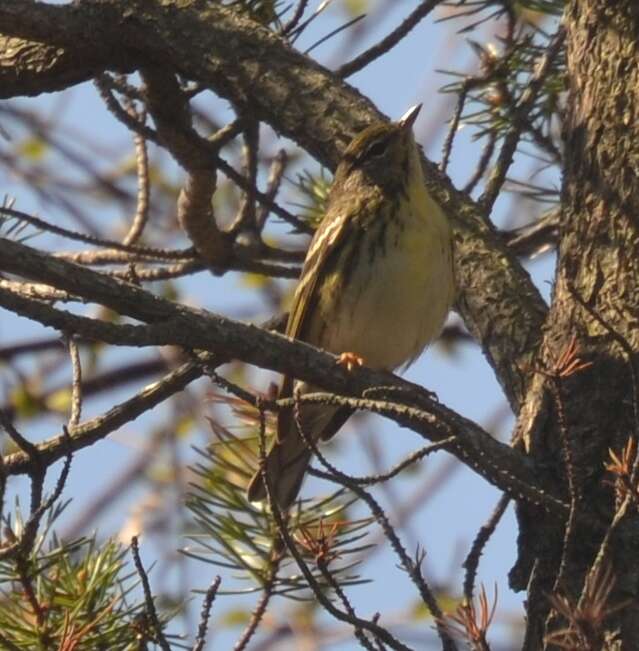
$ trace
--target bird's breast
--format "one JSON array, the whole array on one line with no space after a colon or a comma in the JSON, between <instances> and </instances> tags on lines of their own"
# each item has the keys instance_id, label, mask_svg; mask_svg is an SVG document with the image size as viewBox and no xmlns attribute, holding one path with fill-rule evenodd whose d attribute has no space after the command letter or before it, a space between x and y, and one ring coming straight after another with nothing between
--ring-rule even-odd
<instances>
[{"instance_id":1,"label":"bird's breast","mask_svg":"<svg viewBox=\"0 0 639 651\"><path fill-rule=\"evenodd\" d=\"M346 273L330 273L323 284L318 298L319 320L313 343L335 353L352 352L362 357L367 365L378 368L393 369L413 361L439 333L453 300L454 291L450 228L441 210L424 192L419 197L410 197L410 209L391 220L378 220L370 225L356 252L360 263L351 262Z\"/></svg>"}]
</instances>

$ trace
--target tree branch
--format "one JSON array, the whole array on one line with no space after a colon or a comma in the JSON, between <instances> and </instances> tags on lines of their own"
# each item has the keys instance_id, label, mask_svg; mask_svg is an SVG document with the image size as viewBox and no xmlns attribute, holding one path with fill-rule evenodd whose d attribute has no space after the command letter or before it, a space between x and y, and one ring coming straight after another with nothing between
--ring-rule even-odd
<instances>
[{"instance_id":1,"label":"tree branch","mask_svg":"<svg viewBox=\"0 0 639 651\"><path fill-rule=\"evenodd\" d=\"M449 429L459 427L466 431L464 443L461 439L450 450L474 468L478 468L491 482L512 494L513 478L519 486L537 486L534 471L525 457L511 448L496 441L477 426L437 403L425 389L385 372L362 369L349 372L336 363L337 358L302 342L294 342L283 336L249 325L162 299L134 285L105 276L75 264L57 259L19 243L0 239L0 269L52 284L100 303L124 315L143 321L146 325L118 325L65 312L0 287L0 305L16 313L67 333L120 346L143 346L176 345L189 349L207 350L220 355L223 360L235 359L295 377L339 394L358 397L373 393L391 394L429 411L430 437L438 419L447 424L434 439L461 433ZM396 420L401 424L414 428L410 413L399 410Z\"/></svg>"},{"instance_id":2,"label":"tree branch","mask_svg":"<svg viewBox=\"0 0 639 651\"><path fill-rule=\"evenodd\" d=\"M153 63L210 87L240 109L249 108L253 118L269 123L284 135L293 139L325 165L333 169L348 142L363 126L384 118L366 98L322 66L291 48L284 39L246 17L219 4L194 0L154 2L150 0L90 0L79 4L56 6L25 0L4 0L0 5L0 23L5 34L42 41L47 45L24 44L22 56L15 55L20 48L16 40L0 42L0 97L8 97L57 90L90 78L106 68L130 71ZM525 396L527 371L538 345L547 308L527 274L484 222L482 210L466 195L457 191L435 164L425 160L424 171L430 191L452 219L456 232L455 262L457 271L458 307L470 332L482 345L515 412Z\"/></svg>"}]
</instances>

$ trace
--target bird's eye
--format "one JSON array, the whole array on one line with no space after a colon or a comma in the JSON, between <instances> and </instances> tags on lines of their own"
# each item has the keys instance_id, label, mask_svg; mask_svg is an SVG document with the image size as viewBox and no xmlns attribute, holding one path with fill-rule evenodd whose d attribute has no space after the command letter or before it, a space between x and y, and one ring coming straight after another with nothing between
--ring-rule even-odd
<instances>
[{"instance_id":1,"label":"bird's eye","mask_svg":"<svg viewBox=\"0 0 639 651\"><path fill-rule=\"evenodd\" d=\"M367 150L365 156L367 158L373 158L382 156L386 152L388 145L388 140L381 140L373 143Z\"/></svg>"}]
</instances>

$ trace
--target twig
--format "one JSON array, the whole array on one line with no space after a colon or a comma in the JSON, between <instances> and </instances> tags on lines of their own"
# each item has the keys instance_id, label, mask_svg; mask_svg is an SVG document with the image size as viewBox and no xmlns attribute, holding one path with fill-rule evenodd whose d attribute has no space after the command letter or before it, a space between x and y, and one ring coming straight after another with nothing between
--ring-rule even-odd
<instances>
[{"instance_id":1,"label":"twig","mask_svg":"<svg viewBox=\"0 0 639 651\"><path fill-rule=\"evenodd\" d=\"M490 214L491 210L504 182L510 166L529 112L532 108L541 89L552 64L562 47L565 39L565 30L562 25L558 30L538 65L525 90L522 94L513 110L513 126L505 137L497 162L488 181L487 185L478 202L486 214Z\"/></svg>"},{"instance_id":2,"label":"twig","mask_svg":"<svg viewBox=\"0 0 639 651\"><path fill-rule=\"evenodd\" d=\"M207 137L207 141L210 146L220 149L227 144L239 134L244 127L245 121L243 118L239 117L219 129L214 133Z\"/></svg>"},{"instance_id":3,"label":"twig","mask_svg":"<svg viewBox=\"0 0 639 651\"><path fill-rule=\"evenodd\" d=\"M302 17L310 0L299 0L294 13L290 20L285 23L281 28L280 33L282 36L286 36L292 32L298 24Z\"/></svg>"},{"instance_id":4,"label":"twig","mask_svg":"<svg viewBox=\"0 0 639 651\"><path fill-rule=\"evenodd\" d=\"M271 547L269 561L268 573L266 578L262 587L262 595L257 604L245 629L234 647L234 651L244 651L260 625L273 595L282 556L282 549L279 540L275 540ZM259 416L259 421L260 441L264 441L265 437L266 425L265 412L262 402L258 400L257 405ZM260 464L265 465L264 445L260 444Z\"/></svg>"},{"instance_id":5,"label":"twig","mask_svg":"<svg viewBox=\"0 0 639 651\"><path fill-rule=\"evenodd\" d=\"M255 608L247 625L240 638L234 647L234 651L244 651L258 628L266 612L269 603L273 595L273 591L281 558L281 553L274 548L271 553L270 565L268 576L263 586L262 595ZM262 416L263 418L263 411L261 411Z\"/></svg>"},{"instance_id":6,"label":"twig","mask_svg":"<svg viewBox=\"0 0 639 651\"><path fill-rule=\"evenodd\" d=\"M568 484L568 491L570 498L570 509L568 518L565 525L564 538L562 548L562 556L553 589L554 593L562 583L567 567L568 560L572 555L580 497L580 490L577 484L575 474L575 468L572 451L572 443L567 428L560 381L557 377L551 377L549 386L555 402L557 413L557 420Z\"/></svg>"},{"instance_id":7,"label":"twig","mask_svg":"<svg viewBox=\"0 0 639 651\"><path fill-rule=\"evenodd\" d=\"M318 583L304 560L288 530L288 525L276 502L269 476L266 470L266 463L265 422L263 410L260 410L259 445L259 467L267 494L269 506L280 536L286 547L296 562L317 600L327 612L340 621L359 627L372 633L392 648L401 651L411 651L411 649L399 641L387 630L370 621L363 620L358 617L352 617L335 607L333 603L328 599L322 587Z\"/></svg>"},{"instance_id":8,"label":"twig","mask_svg":"<svg viewBox=\"0 0 639 651\"><path fill-rule=\"evenodd\" d=\"M475 581L480 558L487 543L494 532L508 506L510 499L507 495L502 495L488 520L479 530L474 540L470 550L462 566L466 570L463 589L465 599L468 603L472 603Z\"/></svg>"},{"instance_id":9,"label":"twig","mask_svg":"<svg viewBox=\"0 0 639 651\"><path fill-rule=\"evenodd\" d=\"M136 278L141 282L153 282L182 277L208 270L206 264L199 260L194 260L164 267L146 268L135 267ZM300 268L296 266L285 266L244 259L234 258L224 265L230 271L237 271L258 274L266 277L295 279L299 277ZM108 270L103 273L112 277L128 280L130 276L130 270ZM0 357L2 353L0 348Z\"/></svg>"},{"instance_id":10,"label":"twig","mask_svg":"<svg viewBox=\"0 0 639 651\"><path fill-rule=\"evenodd\" d=\"M4 411L0 409L0 424L17 447L21 449L31 460L36 465L38 465L39 459L39 452L38 447L25 438L15 427Z\"/></svg>"},{"instance_id":11,"label":"twig","mask_svg":"<svg viewBox=\"0 0 639 651\"><path fill-rule=\"evenodd\" d=\"M440 166L442 172L446 172L452 149L453 141L458 130L462 112L464 107L467 94L470 88L469 80L465 80L458 95L457 102L448 132L442 148L442 159Z\"/></svg>"},{"instance_id":12,"label":"twig","mask_svg":"<svg viewBox=\"0 0 639 651\"><path fill-rule=\"evenodd\" d=\"M555 403L559 433L568 484L568 491L570 498L570 511L565 526L562 556L553 589L556 592L564 577L568 560L571 556L576 530L576 525L581 497L581 489L576 476L576 469L573 458L572 441L570 437L566 421L562 391L561 380L591 366L592 362L583 362L578 355L577 337L573 335L567 346L555 357L549 352L550 363L546 369L538 369L549 381L549 388Z\"/></svg>"},{"instance_id":13,"label":"twig","mask_svg":"<svg viewBox=\"0 0 639 651\"><path fill-rule=\"evenodd\" d=\"M255 199L255 191L257 183L259 141L259 122L252 120L245 120L246 124L244 131L244 144L242 149L243 167L242 173L246 180L247 188L244 192L236 219L229 228L230 233L238 234L247 231L257 233L257 225Z\"/></svg>"},{"instance_id":14,"label":"twig","mask_svg":"<svg viewBox=\"0 0 639 651\"><path fill-rule=\"evenodd\" d=\"M177 250L159 249L143 246L129 245L113 240L96 237L64 228L18 210L6 207L0 205L0 212L28 223L35 227L72 240L80 241L90 244L140 256L166 260L180 260L193 258L193 249Z\"/></svg>"},{"instance_id":15,"label":"twig","mask_svg":"<svg viewBox=\"0 0 639 651\"><path fill-rule=\"evenodd\" d=\"M546 212L531 224L509 231L504 231L500 233L510 250L519 256L526 256L533 257L556 245L558 238L559 224L561 217L561 208L557 207Z\"/></svg>"},{"instance_id":16,"label":"twig","mask_svg":"<svg viewBox=\"0 0 639 651\"><path fill-rule=\"evenodd\" d=\"M550 495L534 482L523 482L504 467L484 458L478 459L474 450L475 444L465 437L467 433L448 417L448 411L441 405L433 404L429 412L402 404L378 400L369 400L324 393L313 393L300 396L300 402L328 404L351 407L356 410L364 410L383 415L399 423L409 427L424 437L441 441L444 437L440 430L445 430L447 438L454 432L456 437L455 441L447 447L449 452L478 472L494 485L508 493L512 498L525 500L545 508L558 515L565 515L568 511L568 506L560 500ZM280 407L290 406L294 404L291 399L277 401ZM503 481L495 481L499 476Z\"/></svg>"},{"instance_id":17,"label":"twig","mask_svg":"<svg viewBox=\"0 0 639 651\"><path fill-rule=\"evenodd\" d=\"M269 197L255 188L249 188L247 183L243 176L235 170L232 166L219 156L219 149L231 136L235 136L242 126L241 120L237 120L226 127L213 135L210 141L200 139L200 146L208 149L208 156L222 172L240 188L245 191L251 190L254 194L256 200L293 226L300 232L309 234L314 231L304 220L300 219L268 198ZM114 104L109 107L116 118L126 126L146 139L156 143L160 141L158 133L134 119L114 100Z\"/></svg>"},{"instance_id":18,"label":"twig","mask_svg":"<svg viewBox=\"0 0 639 651\"><path fill-rule=\"evenodd\" d=\"M163 651L171 651L170 646L165 637L157 613L147 574L143 566L139 553L138 538L134 535L131 540L131 549L136 569L141 581L145 598L146 612L154 629L155 635L155 642L160 646Z\"/></svg>"},{"instance_id":19,"label":"twig","mask_svg":"<svg viewBox=\"0 0 639 651\"><path fill-rule=\"evenodd\" d=\"M206 640L206 635L210 616L210 612L221 582L221 577L217 575L207 590L203 600L197 636L192 651L203 651Z\"/></svg>"},{"instance_id":20,"label":"twig","mask_svg":"<svg viewBox=\"0 0 639 651\"><path fill-rule=\"evenodd\" d=\"M385 473L359 477L355 476L349 477L353 482L361 486L368 486L384 482L394 477L399 474L407 467L429 455L437 451L448 448L457 441L457 436L453 435L440 441L427 445L412 453Z\"/></svg>"},{"instance_id":21,"label":"twig","mask_svg":"<svg viewBox=\"0 0 639 651\"><path fill-rule=\"evenodd\" d=\"M29 568L24 555L20 554L15 558L15 567L18 579L35 617L38 629L41 629L44 624L46 615L46 611L39 602L33 586L32 578L29 573Z\"/></svg>"},{"instance_id":22,"label":"twig","mask_svg":"<svg viewBox=\"0 0 639 651\"><path fill-rule=\"evenodd\" d=\"M157 382L143 389L131 398L115 406L105 413L75 427L69 443L73 452L89 446L163 402L202 375L201 367L188 363L181 366ZM67 438L64 433L39 444L35 449L41 462L48 467L66 454ZM5 459L5 471L7 475L29 474L33 466L32 457L25 451L8 455ZM0 409L0 419L4 415Z\"/></svg>"},{"instance_id":23,"label":"twig","mask_svg":"<svg viewBox=\"0 0 639 651\"><path fill-rule=\"evenodd\" d=\"M493 155L497 139L497 134L494 130L490 132L488 140L485 145L480 156L477 166L471 177L467 182L463 189L467 194L471 194L483 176L488 166Z\"/></svg>"},{"instance_id":24,"label":"twig","mask_svg":"<svg viewBox=\"0 0 639 651\"><path fill-rule=\"evenodd\" d=\"M145 138L137 132L133 132L133 137L136 155L136 165L138 185L136 207L136 211L129 230L123 239L123 243L129 245L135 243L141 236L148 221L150 204L149 205L150 186L148 152ZM141 123L145 123L145 118L144 113L137 114L131 102L129 110Z\"/></svg>"},{"instance_id":25,"label":"twig","mask_svg":"<svg viewBox=\"0 0 639 651\"><path fill-rule=\"evenodd\" d=\"M232 238L220 229L215 218L212 199L216 188L216 168L211 156L212 149L217 154L218 148L209 144L194 128L192 111L174 73L155 66L147 66L140 71L146 87L147 109L153 117L160 141L188 174L177 202L177 216L179 224L203 259L216 271L222 272L232 249Z\"/></svg>"},{"instance_id":26,"label":"twig","mask_svg":"<svg viewBox=\"0 0 639 651\"><path fill-rule=\"evenodd\" d=\"M81 364L79 350L77 343L71 335L67 340L68 349L72 368L71 410L69 421L69 428L72 429L80 422L82 407L82 377Z\"/></svg>"},{"instance_id":27,"label":"twig","mask_svg":"<svg viewBox=\"0 0 639 651\"><path fill-rule=\"evenodd\" d=\"M325 458L314 441L305 433L300 413L299 391L295 391L294 395L295 401L293 411L294 417L298 432L309 450L313 453L328 472L314 470L312 474L327 480L336 482L350 490L366 503L375 518L382 528L392 547L399 558L403 567L415 585L423 601L437 622L437 629L444 651L453 651L457 648L453 641L438 620L442 618L443 614L433 593L422 575L420 564L413 562L401 543L380 505L370 494L365 491L348 476L340 471Z\"/></svg>"},{"instance_id":28,"label":"twig","mask_svg":"<svg viewBox=\"0 0 639 651\"><path fill-rule=\"evenodd\" d=\"M334 36L343 31L349 28L362 20L366 17L366 14L360 14L345 23L334 29L324 36L319 39L310 46L304 51L304 54L307 55L312 51Z\"/></svg>"},{"instance_id":29,"label":"twig","mask_svg":"<svg viewBox=\"0 0 639 651\"><path fill-rule=\"evenodd\" d=\"M274 158L271 165L265 195L272 203L277 194L288 160L286 150L280 149ZM257 233L261 233L265 225L269 210L265 205L261 205L257 211L256 220Z\"/></svg>"},{"instance_id":30,"label":"twig","mask_svg":"<svg viewBox=\"0 0 639 651\"><path fill-rule=\"evenodd\" d=\"M94 79L96 87L107 108L117 120L142 137L153 142L157 142L158 138L157 132L139 120L137 115L127 112L119 103L112 92L112 87L116 87L116 81L110 76L106 74L102 74ZM120 86L119 91L123 92ZM134 89L137 93L139 90ZM129 88L134 88L130 85Z\"/></svg>"},{"instance_id":31,"label":"twig","mask_svg":"<svg viewBox=\"0 0 639 651\"><path fill-rule=\"evenodd\" d=\"M356 619L356 613L352 605L348 599L345 593L328 568L328 563L326 559L318 558L317 565L324 579L333 590L342 603L346 612L351 618ZM375 646L370 642L361 628L357 624L354 628L355 636L362 647L370 651L377 651Z\"/></svg>"},{"instance_id":32,"label":"twig","mask_svg":"<svg viewBox=\"0 0 639 651\"><path fill-rule=\"evenodd\" d=\"M63 433L66 456L65 461L52 494L43 503L42 494L46 466L39 460L34 470L29 473L32 483L30 516L23 528L23 532L20 538L11 544L0 549L0 560L12 557L16 557L16 563L20 562L20 559L25 559L26 555L30 550L36 537L41 519L45 512L50 509L62 494L70 471L73 453L70 444L70 437L67 428L63 427Z\"/></svg>"},{"instance_id":33,"label":"twig","mask_svg":"<svg viewBox=\"0 0 639 651\"><path fill-rule=\"evenodd\" d=\"M55 350L60 351L64 351L64 345L62 340L57 337L36 338L27 340L23 340L0 347L0 361L9 362L21 355L36 353L43 351Z\"/></svg>"},{"instance_id":34,"label":"twig","mask_svg":"<svg viewBox=\"0 0 639 651\"><path fill-rule=\"evenodd\" d=\"M310 24L331 4L333 0L322 0L317 8L312 15L300 24L294 29L289 32L288 37L291 45L295 42Z\"/></svg>"},{"instance_id":35,"label":"twig","mask_svg":"<svg viewBox=\"0 0 639 651\"><path fill-rule=\"evenodd\" d=\"M341 78L345 78L362 69L397 45L407 34L439 4L443 1L441 0L424 0L398 27L376 44L350 61L339 67L336 71L336 75Z\"/></svg>"},{"instance_id":36,"label":"twig","mask_svg":"<svg viewBox=\"0 0 639 651\"><path fill-rule=\"evenodd\" d=\"M407 553L381 507L373 497L356 484L350 481L349 477L330 464L317 450L317 446L311 443L306 437L305 441L314 452L320 462L327 468L326 472L311 467L308 472L313 476L342 485L350 490L366 503L374 517L380 525L395 552L400 559L402 566L415 585L423 601L437 622L437 628L444 650L453 651L457 648L454 642L440 624L438 618L442 618L443 614L433 593L422 575L420 564L413 561Z\"/></svg>"}]
</instances>

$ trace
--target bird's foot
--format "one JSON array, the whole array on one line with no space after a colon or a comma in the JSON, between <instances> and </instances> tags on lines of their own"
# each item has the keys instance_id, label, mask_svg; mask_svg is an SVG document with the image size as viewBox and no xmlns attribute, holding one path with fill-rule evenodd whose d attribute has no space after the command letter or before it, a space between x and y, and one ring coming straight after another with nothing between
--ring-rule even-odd
<instances>
[{"instance_id":1,"label":"bird's foot","mask_svg":"<svg viewBox=\"0 0 639 651\"><path fill-rule=\"evenodd\" d=\"M350 352L344 352L340 354L340 355L336 363L341 366L345 368L349 372L353 370L354 368L364 366L364 359L358 355L354 353Z\"/></svg>"}]
</instances>

